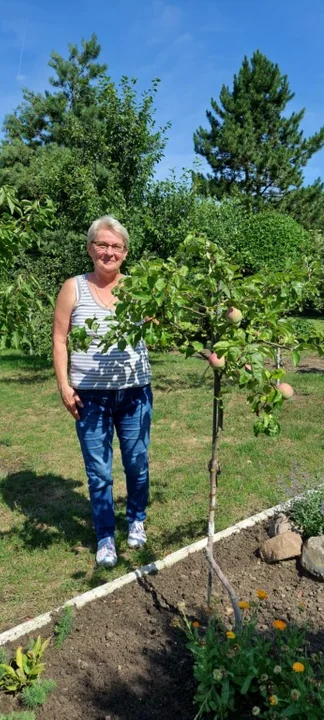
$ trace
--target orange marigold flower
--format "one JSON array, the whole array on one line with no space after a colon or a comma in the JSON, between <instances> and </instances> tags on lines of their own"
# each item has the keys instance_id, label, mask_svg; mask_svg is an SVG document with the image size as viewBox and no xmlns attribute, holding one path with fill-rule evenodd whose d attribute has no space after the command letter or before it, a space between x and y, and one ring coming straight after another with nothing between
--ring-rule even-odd
<instances>
[{"instance_id":1,"label":"orange marigold flower","mask_svg":"<svg viewBox=\"0 0 324 720\"><path fill-rule=\"evenodd\" d=\"M304 664L299 662L295 662L292 667L292 669L296 672L304 672L305 668Z\"/></svg>"},{"instance_id":2,"label":"orange marigold flower","mask_svg":"<svg viewBox=\"0 0 324 720\"><path fill-rule=\"evenodd\" d=\"M257 597L262 600L263 599L267 599L268 597L268 593L265 591L261 589L258 589L256 593Z\"/></svg>"},{"instance_id":3,"label":"orange marigold flower","mask_svg":"<svg viewBox=\"0 0 324 720\"><path fill-rule=\"evenodd\" d=\"M193 621L192 623L192 627L194 628L198 628L200 627L200 623L197 621Z\"/></svg>"},{"instance_id":4,"label":"orange marigold flower","mask_svg":"<svg viewBox=\"0 0 324 720\"><path fill-rule=\"evenodd\" d=\"M282 631L286 629L287 625L284 621L278 620L274 620L273 623L273 627L278 630Z\"/></svg>"},{"instance_id":5,"label":"orange marigold flower","mask_svg":"<svg viewBox=\"0 0 324 720\"><path fill-rule=\"evenodd\" d=\"M273 695L269 697L270 706L271 705L277 705L278 703L278 697L275 695Z\"/></svg>"},{"instance_id":6,"label":"orange marigold flower","mask_svg":"<svg viewBox=\"0 0 324 720\"><path fill-rule=\"evenodd\" d=\"M250 605L248 601L239 601L238 604L239 608L242 609L249 609L250 607Z\"/></svg>"},{"instance_id":7,"label":"orange marigold flower","mask_svg":"<svg viewBox=\"0 0 324 720\"><path fill-rule=\"evenodd\" d=\"M229 639L235 639L236 636L234 632L230 631L227 631L226 633L226 637Z\"/></svg>"}]
</instances>

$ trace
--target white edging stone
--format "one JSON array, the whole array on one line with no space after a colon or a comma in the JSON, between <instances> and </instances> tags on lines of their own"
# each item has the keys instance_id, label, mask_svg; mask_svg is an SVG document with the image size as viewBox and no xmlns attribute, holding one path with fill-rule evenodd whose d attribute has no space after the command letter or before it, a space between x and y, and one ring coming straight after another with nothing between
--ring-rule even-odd
<instances>
[{"instance_id":1,"label":"white edging stone","mask_svg":"<svg viewBox=\"0 0 324 720\"><path fill-rule=\"evenodd\" d=\"M48 624L52 621L52 614L60 612L66 606L73 606L80 608L92 601L106 596L118 589L144 576L171 566L187 557L190 554L201 550L207 546L207 536L201 540L186 546L168 555L163 559L149 564L118 578L79 595L67 601L61 606L51 611L16 626L0 634L0 646L13 641L22 636L31 633ZM287 502L270 508L241 521L215 534L213 538L213 543L223 539L266 520L279 512L285 511L292 501Z\"/></svg>"}]
</instances>

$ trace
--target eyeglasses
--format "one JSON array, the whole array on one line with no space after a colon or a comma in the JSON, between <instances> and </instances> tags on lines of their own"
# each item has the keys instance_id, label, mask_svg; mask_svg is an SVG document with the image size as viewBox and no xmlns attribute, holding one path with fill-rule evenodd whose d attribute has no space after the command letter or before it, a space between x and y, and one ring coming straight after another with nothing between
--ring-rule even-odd
<instances>
[{"instance_id":1,"label":"eyeglasses","mask_svg":"<svg viewBox=\"0 0 324 720\"><path fill-rule=\"evenodd\" d=\"M94 240L91 244L93 245L98 253L103 253L107 251L110 247L114 254L118 254L122 253L125 249L123 245L115 244L108 244L95 241Z\"/></svg>"}]
</instances>

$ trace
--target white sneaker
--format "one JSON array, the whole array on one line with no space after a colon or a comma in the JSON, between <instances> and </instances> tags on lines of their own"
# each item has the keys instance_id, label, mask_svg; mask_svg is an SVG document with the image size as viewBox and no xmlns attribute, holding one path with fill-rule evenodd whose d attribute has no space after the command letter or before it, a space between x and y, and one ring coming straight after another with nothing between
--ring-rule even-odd
<instances>
[{"instance_id":1,"label":"white sneaker","mask_svg":"<svg viewBox=\"0 0 324 720\"><path fill-rule=\"evenodd\" d=\"M113 537L108 537L99 541L96 556L96 561L99 566L107 567L107 568L116 566L117 561L117 557L114 539Z\"/></svg>"},{"instance_id":2,"label":"white sneaker","mask_svg":"<svg viewBox=\"0 0 324 720\"><path fill-rule=\"evenodd\" d=\"M143 522L136 520L129 524L129 528L128 539L127 541L129 546L133 548L138 548L143 546L147 542L147 537L144 528Z\"/></svg>"}]
</instances>

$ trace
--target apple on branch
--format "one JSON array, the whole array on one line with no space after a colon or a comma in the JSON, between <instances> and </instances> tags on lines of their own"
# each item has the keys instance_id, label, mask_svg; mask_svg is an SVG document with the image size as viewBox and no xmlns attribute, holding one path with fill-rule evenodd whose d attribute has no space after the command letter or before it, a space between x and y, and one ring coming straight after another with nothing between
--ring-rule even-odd
<instances>
[{"instance_id":1,"label":"apple on branch","mask_svg":"<svg viewBox=\"0 0 324 720\"><path fill-rule=\"evenodd\" d=\"M225 364L225 358L224 356L220 357L214 352L213 352L209 355L208 360L209 364L215 369L224 368Z\"/></svg>"},{"instance_id":2,"label":"apple on branch","mask_svg":"<svg viewBox=\"0 0 324 720\"><path fill-rule=\"evenodd\" d=\"M242 318L242 314L241 311L233 306L232 306L227 309L226 316L227 320L231 323L237 325L241 322Z\"/></svg>"},{"instance_id":3,"label":"apple on branch","mask_svg":"<svg viewBox=\"0 0 324 720\"><path fill-rule=\"evenodd\" d=\"M294 391L291 385L287 383L284 382L279 384L277 389L279 390L282 395L283 399L289 399L294 395Z\"/></svg>"}]
</instances>

